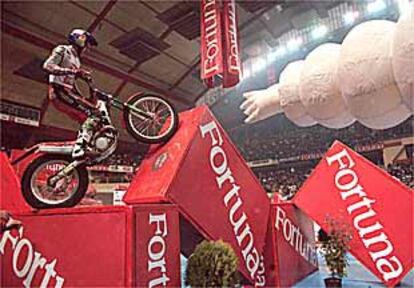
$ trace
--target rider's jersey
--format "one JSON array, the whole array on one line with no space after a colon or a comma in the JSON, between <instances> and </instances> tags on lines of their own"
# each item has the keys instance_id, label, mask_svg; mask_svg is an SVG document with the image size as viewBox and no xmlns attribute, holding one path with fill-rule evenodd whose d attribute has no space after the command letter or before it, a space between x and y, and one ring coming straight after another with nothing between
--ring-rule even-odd
<instances>
[{"instance_id":1,"label":"rider's jersey","mask_svg":"<svg viewBox=\"0 0 414 288\"><path fill-rule=\"evenodd\" d=\"M71 45L60 45L55 47L51 54L45 62L43 67L47 67L50 72L49 79L49 83L52 84L52 83L62 85L72 89L75 81L75 75L72 73L67 73L67 70L72 69L79 69L81 65L79 56L75 48Z\"/></svg>"}]
</instances>

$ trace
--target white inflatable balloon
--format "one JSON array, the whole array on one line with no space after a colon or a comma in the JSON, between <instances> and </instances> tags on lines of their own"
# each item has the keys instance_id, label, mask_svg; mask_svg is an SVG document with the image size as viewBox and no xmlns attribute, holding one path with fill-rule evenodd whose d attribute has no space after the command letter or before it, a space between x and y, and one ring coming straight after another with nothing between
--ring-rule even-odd
<instances>
[{"instance_id":1,"label":"white inflatable balloon","mask_svg":"<svg viewBox=\"0 0 414 288\"><path fill-rule=\"evenodd\" d=\"M370 128L377 129L385 129L397 125L407 119L410 115L408 108L402 103L402 99L394 78L391 57L391 42L395 28L395 23L383 20L373 20L361 24L352 29L344 40L341 49L338 72L340 86L342 93L353 116L364 125Z\"/></svg>"},{"instance_id":2,"label":"white inflatable balloon","mask_svg":"<svg viewBox=\"0 0 414 288\"><path fill-rule=\"evenodd\" d=\"M291 63L287 65L283 71L281 72L279 80L280 86L279 85L280 104L286 116L294 123L299 126L305 127L310 126L317 123L307 113L304 106L300 100L299 93L300 76L304 64L304 60L299 60Z\"/></svg>"},{"instance_id":3,"label":"white inflatable balloon","mask_svg":"<svg viewBox=\"0 0 414 288\"><path fill-rule=\"evenodd\" d=\"M306 110L309 115L320 124L329 128L343 128L352 124L356 119L349 113L348 108L341 94L337 77L337 65L339 60L341 45L332 43L327 43L317 47L306 57L302 71L300 81L299 91L300 99Z\"/></svg>"},{"instance_id":4,"label":"white inflatable balloon","mask_svg":"<svg viewBox=\"0 0 414 288\"><path fill-rule=\"evenodd\" d=\"M240 109L243 110L243 113L248 116L244 121L246 123L253 123L270 117L281 112L279 93L279 84L276 84L266 89L262 90L258 90L246 92L243 96L247 99L241 104Z\"/></svg>"},{"instance_id":5,"label":"white inflatable balloon","mask_svg":"<svg viewBox=\"0 0 414 288\"><path fill-rule=\"evenodd\" d=\"M394 75L404 103L410 110L412 112L414 112L414 9L413 4L400 18L396 26L393 39L392 48L392 62Z\"/></svg>"}]
</instances>

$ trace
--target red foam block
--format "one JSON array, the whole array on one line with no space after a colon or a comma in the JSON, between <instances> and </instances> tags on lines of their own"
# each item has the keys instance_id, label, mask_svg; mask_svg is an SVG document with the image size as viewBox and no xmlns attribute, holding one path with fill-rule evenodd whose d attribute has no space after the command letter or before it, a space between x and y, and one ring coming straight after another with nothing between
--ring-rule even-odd
<instances>
[{"instance_id":1,"label":"red foam block","mask_svg":"<svg viewBox=\"0 0 414 288\"><path fill-rule=\"evenodd\" d=\"M124 198L126 202L132 204L150 202L168 202L176 204L179 208L181 213L193 224L204 237L215 240L222 239L232 245L240 259L240 270L249 281L260 286L264 280L264 267L261 255L263 251L270 205L270 201L257 179L231 141L209 110L205 107L201 107L180 114L180 127L176 134L165 146L152 146L152 151L142 163Z\"/></svg>"},{"instance_id":2,"label":"red foam block","mask_svg":"<svg viewBox=\"0 0 414 288\"><path fill-rule=\"evenodd\" d=\"M318 269L318 265L313 224L312 220L291 203L284 203L272 204L270 215L269 227L266 242L265 253L266 273L267 285L275 287L291 287L304 278Z\"/></svg>"},{"instance_id":3,"label":"red foam block","mask_svg":"<svg viewBox=\"0 0 414 288\"><path fill-rule=\"evenodd\" d=\"M0 179L1 183L0 186L0 209L10 211L30 211L31 207L26 203L21 193L20 182L16 174L7 157L4 153L0 153Z\"/></svg>"},{"instance_id":4,"label":"red foam block","mask_svg":"<svg viewBox=\"0 0 414 288\"><path fill-rule=\"evenodd\" d=\"M350 252L387 286L395 286L412 269L414 261L413 252L413 190L406 186L366 159L337 140L332 146L296 195L293 200L296 205L322 227L325 231L329 231L327 216L338 220L346 225L352 234L352 239L350 243Z\"/></svg>"},{"instance_id":5,"label":"red foam block","mask_svg":"<svg viewBox=\"0 0 414 288\"><path fill-rule=\"evenodd\" d=\"M180 268L178 210L172 205L142 205L134 207L109 206L46 210L35 213L17 213L13 216L23 222L20 231L8 231L0 236L0 251L1 287L20 287L24 284L28 287L156 287L180 287Z\"/></svg>"}]
</instances>

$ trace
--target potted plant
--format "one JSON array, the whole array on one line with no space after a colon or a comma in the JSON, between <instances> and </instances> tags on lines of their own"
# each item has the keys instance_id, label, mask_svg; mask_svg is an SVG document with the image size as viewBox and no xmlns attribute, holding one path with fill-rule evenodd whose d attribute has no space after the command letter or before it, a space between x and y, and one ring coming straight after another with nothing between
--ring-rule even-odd
<instances>
[{"instance_id":1,"label":"potted plant","mask_svg":"<svg viewBox=\"0 0 414 288\"><path fill-rule=\"evenodd\" d=\"M326 287L342 287L342 278L348 275L346 269L348 265L347 252L349 249L349 243L351 240L351 234L347 225L335 219L329 217L326 219L327 227L327 233L321 229L319 232L320 251L325 260L327 266L331 274L329 278L324 279Z\"/></svg>"},{"instance_id":2,"label":"potted plant","mask_svg":"<svg viewBox=\"0 0 414 288\"><path fill-rule=\"evenodd\" d=\"M185 284L194 287L234 287L238 285L239 279L237 270L238 268L238 259L234 251L230 245L221 240L216 241L204 241L199 244L191 255L188 260L185 278Z\"/></svg>"}]
</instances>

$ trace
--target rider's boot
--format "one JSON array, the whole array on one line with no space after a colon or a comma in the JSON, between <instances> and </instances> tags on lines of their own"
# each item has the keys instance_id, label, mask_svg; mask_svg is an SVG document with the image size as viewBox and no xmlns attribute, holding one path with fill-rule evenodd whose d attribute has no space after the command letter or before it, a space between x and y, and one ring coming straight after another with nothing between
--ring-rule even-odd
<instances>
[{"instance_id":1,"label":"rider's boot","mask_svg":"<svg viewBox=\"0 0 414 288\"><path fill-rule=\"evenodd\" d=\"M105 107L105 103L101 101L98 101L97 105L97 109L98 113L97 114L100 119L101 123L105 126L106 125L111 125L111 123L110 116L109 116L107 108Z\"/></svg>"},{"instance_id":2,"label":"rider's boot","mask_svg":"<svg viewBox=\"0 0 414 288\"><path fill-rule=\"evenodd\" d=\"M98 119L93 116L87 119L82 125L80 130L72 152L72 158L79 160L88 157L92 157L97 156L91 151L90 146L92 138L95 132L95 130L98 124Z\"/></svg>"},{"instance_id":3,"label":"rider's boot","mask_svg":"<svg viewBox=\"0 0 414 288\"><path fill-rule=\"evenodd\" d=\"M78 137L75 143L72 153L72 158L75 159L79 160L86 157L87 156L88 144L89 144L92 137L92 132L90 131L84 131L80 130L78 134Z\"/></svg>"}]
</instances>

